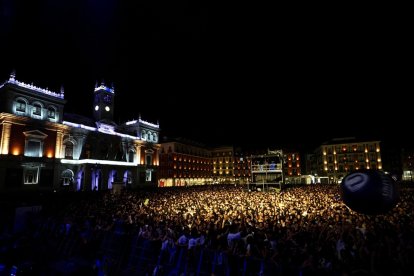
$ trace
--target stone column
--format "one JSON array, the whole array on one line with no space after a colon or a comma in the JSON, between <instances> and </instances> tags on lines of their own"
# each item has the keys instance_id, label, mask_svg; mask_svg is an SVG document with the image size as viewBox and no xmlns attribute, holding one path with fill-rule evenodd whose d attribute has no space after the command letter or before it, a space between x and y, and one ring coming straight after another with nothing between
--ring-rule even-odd
<instances>
[{"instance_id":1,"label":"stone column","mask_svg":"<svg viewBox=\"0 0 414 276\"><path fill-rule=\"evenodd\" d=\"M62 144L63 142L63 135L62 131L58 130L56 136L55 156L55 158L63 158L64 156Z\"/></svg>"},{"instance_id":2,"label":"stone column","mask_svg":"<svg viewBox=\"0 0 414 276\"><path fill-rule=\"evenodd\" d=\"M3 125L0 143L0 153L3 154L7 155L9 152L9 146L11 130L11 123L4 122Z\"/></svg>"},{"instance_id":3,"label":"stone column","mask_svg":"<svg viewBox=\"0 0 414 276\"><path fill-rule=\"evenodd\" d=\"M136 145L136 158L138 166L140 163L141 165L141 147L143 146L139 145Z\"/></svg>"},{"instance_id":4,"label":"stone column","mask_svg":"<svg viewBox=\"0 0 414 276\"><path fill-rule=\"evenodd\" d=\"M155 150L154 148L154 153L153 158L154 156L153 165L158 166L159 166L159 150L157 147Z\"/></svg>"}]
</instances>

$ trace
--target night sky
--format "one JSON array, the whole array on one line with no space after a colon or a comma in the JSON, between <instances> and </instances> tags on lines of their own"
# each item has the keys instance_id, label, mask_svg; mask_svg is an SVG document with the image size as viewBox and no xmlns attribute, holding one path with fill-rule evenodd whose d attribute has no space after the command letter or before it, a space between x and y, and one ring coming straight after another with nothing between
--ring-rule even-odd
<instances>
[{"instance_id":1,"label":"night sky","mask_svg":"<svg viewBox=\"0 0 414 276\"><path fill-rule=\"evenodd\" d=\"M12 70L16 70L16 79L58 91L63 84L67 101L66 111L91 116L94 84L103 80L109 85L114 84L116 92L115 105L115 119L116 123L136 118L140 112L143 119L153 122L159 120L163 136L173 137L180 136L213 145L232 144L253 147L285 147L310 149L331 138L353 136L387 140L402 144L410 143L413 136L405 132L413 123L411 102L408 98L412 90L405 51L407 35L402 35L402 22L391 11L385 14L361 9L336 9L311 12L305 7L288 10L255 5L243 6L214 6L192 1L146 1L142 4L131 4L137 1L73 0L24 1L3 0L0 5L0 80L5 81Z\"/></svg>"}]
</instances>

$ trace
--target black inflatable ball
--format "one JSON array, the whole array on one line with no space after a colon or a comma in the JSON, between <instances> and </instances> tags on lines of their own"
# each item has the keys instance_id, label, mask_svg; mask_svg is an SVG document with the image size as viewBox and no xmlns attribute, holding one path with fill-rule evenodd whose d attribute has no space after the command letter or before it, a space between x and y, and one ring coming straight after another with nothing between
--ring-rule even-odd
<instances>
[{"instance_id":1,"label":"black inflatable ball","mask_svg":"<svg viewBox=\"0 0 414 276\"><path fill-rule=\"evenodd\" d=\"M381 171L373 170L365 170L363 171L353 172L344 177L341 183L342 198L345 204L354 211L364 214L371 215L382 214L388 212L395 206L398 201L399 193L396 182L388 175Z\"/></svg>"}]
</instances>

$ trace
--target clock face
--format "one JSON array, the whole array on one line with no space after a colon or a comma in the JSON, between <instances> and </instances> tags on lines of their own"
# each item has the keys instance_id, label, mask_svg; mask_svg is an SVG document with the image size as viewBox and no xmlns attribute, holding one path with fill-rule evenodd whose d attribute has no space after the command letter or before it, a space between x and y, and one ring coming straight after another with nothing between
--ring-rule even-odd
<instances>
[{"instance_id":1,"label":"clock face","mask_svg":"<svg viewBox=\"0 0 414 276\"><path fill-rule=\"evenodd\" d=\"M105 102L110 104L112 101L112 96L107 94L106 96L105 94L103 98L104 102Z\"/></svg>"}]
</instances>

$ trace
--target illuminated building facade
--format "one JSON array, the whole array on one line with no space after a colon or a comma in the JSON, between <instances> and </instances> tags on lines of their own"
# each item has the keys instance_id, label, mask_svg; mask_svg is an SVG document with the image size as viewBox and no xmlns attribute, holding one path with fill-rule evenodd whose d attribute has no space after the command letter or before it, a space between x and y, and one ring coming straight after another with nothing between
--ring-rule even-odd
<instances>
[{"instance_id":1,"label":"illuminated building facade","mask_svg":"<svg viewBox=\"0 0 414 276\"><path fill-rule=\"evenodd\" d=\"M414 151L411 149L404 148L402 151L402 180L405 181L413 182L414 180Z\"/></svg>"},{"instance_id":2,"label":"illuminated building facade","mask_svg":"<svg viewBox=\"0 0 414 276\"><path fill-rule=\"evenodd\" d=\"M134 188L145 185L157 185L157 169L159 162L158 155L160 146L158 142L159 132L159 125L139 119L119 125L112 122L115 92L113 88L109 88L102 84L96 87L94 93L94 119L72 114L64 114L64 91L55 92L15 80L15 74L11 74L9 79L0 88L0 190L35 189L99 190L112 188L113 182Z\"/></svg>"},{"instance_id":3,"label":"illuminated building facade","mask_svg":"<svg viewBox=\"0 0 414 276\"><path fill-rule=\"evenodd\" d=\"M315 158L317 169L317 176L327 176L330 183L340 183L341 179L347 174L352 171L355 171L363 169L375 169L382 170L383 168L381 156L380 141L359 141L352 137L350 138L337 138L323 144L315 150Z\"/></svg>"},{"instance_id":4,"label":"illuminated building facade","mask_svg":"<svg viewBox=\"0 0 414 276\"><path fill-rule=\"evenodd\" d=\"M244 152L240 149L235 149L234 154L234 161L233 170L235 182L239 184L245 184L249 182L251 178L251 160L250 158L251 154L247 152Z\"/></svg>"},{"instance_id":5,"label":"illuminated building facade","mask_svg":"<svg viewBox=\"0 0 414 276\"><path fill-rule=\"evenodd\" d=\"M212 178L211 174L212 170L211 159L211 152L202 145L194 143L196 142L185 141L181 139L181 141L174 141L163 143L161 145L159 175L159 179L158 183L159 187L181 186L196 185L202 185L212 183Z\"/></svg>"},{"instance_id":6,"label":"illuminated building facade","mask_svg":"<svg viewBox=\"0 0 414 276\"><path fill-rule=\"evenodd\" d=\"M301 174L301 158L299 152L286 152L285 150L284 159L284 163L285 161L284 168L284 173L286 177L293 176L300 176Z\"/></svg>"},{"instance_id":7,"label":"illuminated building facade","mask_svg":"<svg viewBox=\"0 0 414 276\"><path fill-rule=\"evenodd\" d=\"M204 145L192 141L188 141L180 138L174 141L162 143L161 147L159 173L159 181L158 185L161 187L212 184L228 184L232 183L245 184L249 182L251 177L250 155L240 149L233 151L233 147L208 148Z\"/></svg>"},{"instance_id":8,"label":"illuminated building facade","mask_svg":"<svg viewBox=\"0 0 414 276\"><path fill-rule=\"evenodd\" d=\"M222 147L214 148L211 152L212 156L213 172L213 179L214 183L222 183L226 184L235 182L234 173L234 149L231 145L227 147Z\"/></svg>"}]
</instances>

